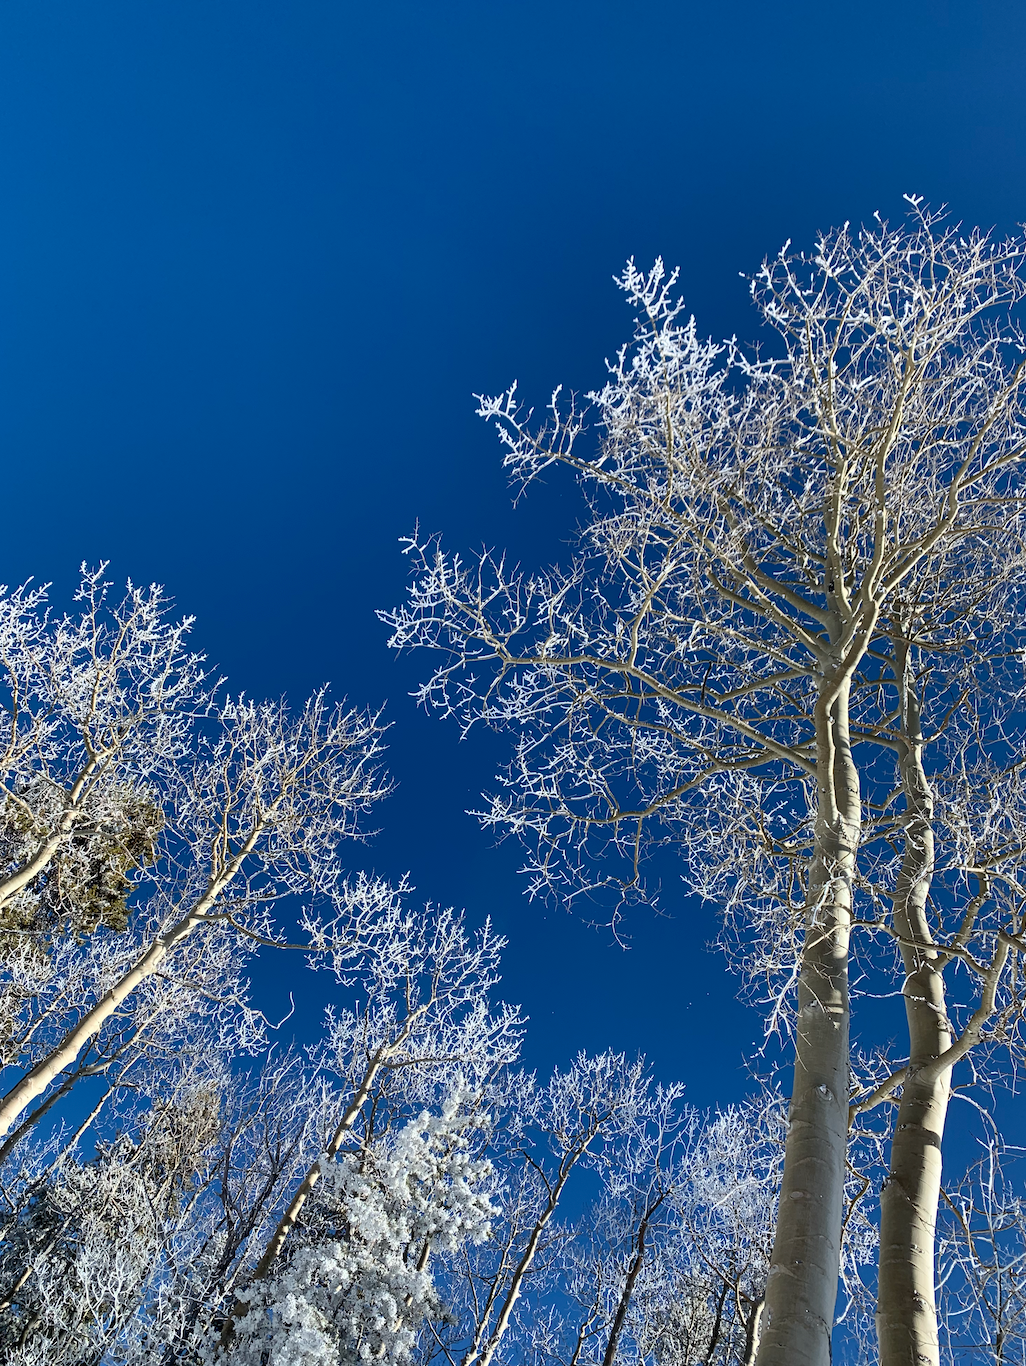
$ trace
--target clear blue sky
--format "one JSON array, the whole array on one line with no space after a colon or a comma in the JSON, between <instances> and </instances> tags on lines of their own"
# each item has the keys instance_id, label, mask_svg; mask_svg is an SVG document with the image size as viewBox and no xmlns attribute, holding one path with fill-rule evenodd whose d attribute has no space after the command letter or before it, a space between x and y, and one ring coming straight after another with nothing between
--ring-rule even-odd
<instances>
[{"instance_id":1,"label":"clear blue sky","mask_svg":"<svg viewBox=\"0 0 1026 1366\"><path fill-rule=\"evenodd\" d=\"M389 701L396 794L380 811L381 836L357 858L393 876L410 869L422 895L493 915L511 936L506 992L533 1015L531 1058L546 1064L581 1046L646 1049L664 1078L684 1076L699 1103L743 1090L739 1061L759 1021L731 1006L715 1034L695 1035L708 994L734 990L706 943L713 923L665 882L672 921L637 916L629 955L565 915L521 899L515 848L493 849L464 810L485 785L501 745L457 742L453 729L416 713L407 695L426 663L390 659L372 610L400 599L405 571L395 542L417 520L455 545L510 544L529 562L562 556L573 504L555 488L511 512L493 438L473 415L472 391L496 391L513 378L542 400L556 381L590 387L630 323L610 278L629 254L677 262L702 331L747 335L754 329L739 275L781 244L842 220L901 213L901 192L916 191L968 221L1007 228L1026 217L1026 9L1019 0L872 0L857 7L806 3L567 0L359 4L316 0L0 0L0 422L5 492L0 580L50 579L66 594L80 560L111 559L113 574L163 582L198 620L200 641L239 689L298 697L326 678L357 702Z\"/></svg>"}]
</instances>

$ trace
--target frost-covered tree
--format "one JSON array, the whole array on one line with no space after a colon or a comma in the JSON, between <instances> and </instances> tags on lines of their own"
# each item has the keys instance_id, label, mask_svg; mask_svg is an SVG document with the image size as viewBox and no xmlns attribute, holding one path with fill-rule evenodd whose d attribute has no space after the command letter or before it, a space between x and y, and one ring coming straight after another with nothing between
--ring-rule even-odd
<instances>
[{"instance_id":1,"label":"frost-covered tree","mask_svg":"<svg viewBox=\"0 0 1026 1366\"><path fill-rule=\"evenodd\" d=\"M189 622L173 623L161 591L133 589L112 604L100 574L87 574L79 591L80 613L59 618L46 612L43 593L24 590L0 597L0 845L6 861L0 877L0 1019L4 1027L0 1138L25 1131L84 1076L119 1075L137 1052L168 1034L174 1014L211 991L235 1014L242 1041L258 1024L242 999L218 989L228 958L283 939L273 909L284 896L303 898L306 942L338 962L360 953L367 909L344 882L339 847L358 834L358 818L384 790L375 766L382 728L374 716L330 706L322 691L294 715L283 705L228 698L205 682L199 658L185 649Z\"/></svg>"},{"instance_id":2,"label":"frost-covered tree","mask_svg":"<svg viewBox=\"0 0 1026 1366\"><path fill-rule=\"evenodd\" d=\"M930 916L932 801L918 771L924 751L911 705L950 657L982 653L987 667L965 675L983 736L1007 726L1022 688L1016 673L1026 552L1019 482L1026 449L1024 342L1013 312L1023 295L1024 243L948 227L913 200L909 223L825 233L807 255L786 248L750 282L768 343L762 352L702 340L660 263L647 275L630 264L619 282L639 315L635 335L611 363L606 384L584 404L555 392L544 423L522 410L514 388L479 405L503 436L507 465L520 485L562 465L575 475L588 506L575 557L566 567L529 575L488 553L470 563L418 538L408 544L418 569L408 605L386 615L397 648L428 647L442 658L420 697L441 712L515 732L515 757L483 819L529 841L531 890L568 896L610 888L619 899L642 893L642 857L656 845L678 846L686 883L723 903L751 980L775 983L773 1025L793 1026L795 1078L759 1366L828 1362L840 1263L849 1116L849 960L853 922L866 921L874 941L885 919L901 956L896 988L908 980L909 1063L880 1082L916 1116L896 1132L886 1255L891 1302L881 1303L883 1361L938 1360L930 1251L950 1064L978 1042L993 1013L995 980L1020 951L1015 897L990 919L983 959ZM941 969L966 955L984 976L965 1034L942 1010ZM865 840L903 844L908 857L887 883L862 872L886 864ZM961 857L973 834L947 862L971 883L975 866ZM974 889L964 901L964 923L976 925Z\"/></svg>"},{"instance_id":3,"label":"frost-covered tree","mask_svg":"<svg viewBox=\"0 0 1026 1366\"><path fill-rule=\"evenodd\" d=\"M986 1361L998 1366L1019 1366L1026 1361L1026 1196L1018 1169L1022 1155L992 1138L981 1157L961 1182L944 1194L938 1252L941 1318L944 1346L951 1360Z\"/></svg>"},{"instance_id":4,"label":"frost-covered tree","mask_svg":"<svg viewBox=\"0 0 1026 1366\"><path fill-rule=\"evenodd\" d=\"M339 979L322 1036L303 1057L271 1054L247 1067L239 1059L233 1011L206 993L206 1011L177 1017L181 1030L166 1037L167 1049L145 1051L105 1105L96 1105L78 1130L25 1141L0 1175L8 1219L7 1241L0 1240L0 1323L17 1336L25 1363L55 1359L68 1307L67 1247L81 1265L87 1242L99 1285L104 1284L103 1258L122 1256L137 1270L100 1320L91 1314L73 1341L85 1358L150 1364L195 1361L220 1349L249 1358L258 1351L250 1305L277 1305L280 1287L310 1276L308 1305L320 1304L315 1260L341 1237L333 1199L376 1171L387 1203L407 1178L424 1195L428 1159L448 1163L433 1188L441 1202L481 1122L469 1101L517 1058L522 1027L516 1010L490 1002L502 943L487 926L474 935L451 910L410 906L406 893L364 876L350 882L347 899L360 905L362 952L336 964ZM115 1239L89 1203L98 1172L135 1172L130 1188L150 1211L145 1223L124 1220ZM429 1132L431 1152L404 1178L395 1163L417 1150L415 1134ZM63 1223L61 1241L52 1244L40 1210L59 1200ZM387 1249L383 1242L363 1250L362 1287ZM260 1351L292 1352L274 1334ZM424 1266L423 1304L434 1304ZM103 1226L108 1235L88 1241L88 1229ZM234 1330L243 1319L249 1326L237 1344ZM435 1130L449 1125L449 1147ZM431 1246L443 1250L442 1232Z\"/></svg>"},{"instance_id":5,"label":"frost-covered tree","mask_svg":"<svg viewBox=\"0 0 1026 1366\"><path fill-rule=\"evenodd\" d=\"M93 1360L116 1347L186 1225L181 1206L203 1213L208 1186L170 1180L168 1140L198 1096L205 1096L211 1126L178 1156L217 1184L210 1162L243 1136L246 1057L266 1051L266 1022L251 1001L246 969L255 951L284 943L277 906L292 897L304 951L340 972L361 959L381 935L376 897L344 877L341 846L359 836L358 818L385 789L376 770L381 728L375 716L330 706L322 691L299 710L232 697L204 677L201 659L186 648L190 621L175 622L161 590L130 587L119 601L99 573L83 573L75 612L61 616L47 609L45 590L0 592L0 1087L0 1179L4 1219L0 1329L6 1347L30 1360ZM285 1086L296 1083L295 1066L267 1065L257 1090L270 1091L291 1160L280 1160L276 1178L283 1189L312 1155L307 1139L317 1127L316 1082L300 1114ZM278 1188L273 1184L260 1196L256 1226L265 1229ZM69 1112L65 1103L72 1091L87 1099Z\"/></svg>"},{"instance_id":6,"label":"frost-covered tree","mask_svg":"<svg viewBox=\"0 0 1026 1366\"><path fill-rule=\"evenodd\" d=\"M634 1360L669 1366L690 1366L694 1361L751 1363L758 1345L783 1147L783 1109L779 1097L769 1091L753 1103L702 1116L683 1102L683 1087L658 1088L605 1173L601 1197L558 1248L553 1269L555 1302L545 1314L535 1314L525 1334L534 1358L567 1366L607 1366Z\"/></svg>"},{"instance_id":7,"label":"frost-covered tree","mask_svg":"<svg viewBox=\"0 0 1026 1366\"><path fill-rule=\"evenodd\" d=\"M336 1160L346 1163L351 1155L344 1150L356 1140L368 1152L409 1105L432 1100L447 1083L458 1096L466 1086L481 1088L498 1071L509 1067L519 1055L521 1032L518 1012L507 1006L492 1007L488 996L498 980L498 958L505 941L495 936L488 922L477 936L468 935L461 916L446 908L409 909L401 891L377 881L361 879L358 884L364 897L377 905L377 934L358 971L349 974L349 985L359 984L362 998L351 1008L328 1007L324 1038L312 1051L320 1070L339 1086L327 1140L306 1171L245 1280L254 1283L267 1280L301 1222L306 1205ZM220 1337L227 1348L248 1302L242 1286Z\"/></svg>"},{"instance_id":8,"label":"frost-covered tree","mask_svg":"<svg viewBox=\"0 0 1026 1366\"><path fill-rule=\"evenodd\" d=\"M568 1189L581 1174L603 1186L620 1181L625 1170L644 1161L660 1127L677 1127L681 1087L653 1088L643 1059L629 1060L621 1054L605 1053L596 1056L580 1055L543 1084L534 1076L504 1076L500 1090L489 1098L496 1120L491 1154L497 1176L497 1213L491 1240L456 1270L450 1301L457 1307L449 1333L435 1333L437 1348L450 1363L470 1366L520 1360L529 1348L537 1323L548 1320L550 1291L559 1295L570 1286L560 1252L570 1235L563 1214Z\"/></svg>"},{"instance_id":9,"label":"frost-covered tree","mask_svg":"<svg viewBox=\"0 0 1026 1366\"><path fill-rule=\"evenodd\" d=\"M859 1059L854 1069L851 1114L856 1145L873 1126L890 1140L880 1200L880 1253L877 1322L884 1361L900 1361L911 1351L933 1360L940 1352L934 1290L935 1232L942 1173L942 1144L958 1064L963 1063L962 1089L973 1086L986 1106L996 1085L1014 1077L1022 1052L1023 859L1026 809L1019 767L1023 692L1020 662L984 652L968 630L939 659L921 645L932 632L929 608L919 604L904 611L900 631L880 644L881 693L890 697L892 715L874 731L873 746L890 747L896 785L868 817L860 870L862 912L855 921L866 992L902 997L908 1031L906 1043L881 1049L874 1060ZM1002 604L993 600L984 639L994 635L1008 643L1018 632L1016 596ZM881 1129L873 1113L883 1103L891 1108L890 1122Z\"/></svg>"},{"instance_id":10,"label":"frost-covered tree","mask_svg":"<svg viewBox=\"0 0 1026 1366\"><path fill-rule=\"evenodd\" d=\"M202 1189L210 1149L221 1137L232 1078L211 1059L186 1058L181 1066L139 1079L148 1102L132 1113L123 1108L119 1128L99 1134L88 1157L77 1151L77 1137L59 1131L41 1145L26 1144L23 1164L0 1177L4 1215L0 1228L0 1335L7 1361L75 1364L117 1358L127 1324L143 1309L148 1284L164 1253L168 1230Z\"/></svg>"},{"instance_id":11,"label":"frost-covered tree","mask_svg":"<svg viewBox=\"0 0 1026 1366\"><path fill-rule=\"evenodd\" d=\"M322 1178L285 1253L277 1260L272 1274L242 1290L247 1312L236 1320L229 1347L216 1351L216 1359L238 1366L332 1366L341 1361L375 1361L401 1366L410 1361L424 1320L440 1321L446 1314L434 1282L432 1259L486 1239L496 1211L489 1197L490 1162L475 1155L472 1131L488 1123L473 1092L459 1090L447 1098L438 1115L425 1111L392 1134L323 1162Z\"/></svg>"}]
</instances>

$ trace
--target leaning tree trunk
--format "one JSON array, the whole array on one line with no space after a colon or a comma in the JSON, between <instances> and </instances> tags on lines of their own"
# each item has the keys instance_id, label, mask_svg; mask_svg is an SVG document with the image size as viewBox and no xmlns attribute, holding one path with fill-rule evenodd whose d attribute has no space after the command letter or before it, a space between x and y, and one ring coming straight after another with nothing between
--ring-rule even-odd
<instances>
[{"instance_id":1,"label":"leaning tree trunk","mask_svg":"<svg viewBox=\"0 0 1026 1366\"><path fill-rule=\"evenodd\" d=\"M894 929L899 938L905 973L903 992L909 1033L909 1072L903 1087L893 1136L889 1172L882 1191L877 1325L881 1366L940 1366L934 1283L934 1238L941 1179L942 1139L950 1092L951 1068L930 1067L951 1045L952 1039L945 1003L945 983L926 912L934 865L933 796L923 765L923 743L918 696L908 673L907 648L898 657L898 681L902 694L904 744L899 762L906 804L905 851L894 895Z\"/></svg>"},{"instance_id":2,"label":"leaning tree trunk","mask_svg":"<svg viewBox=\"0 0 1026 1366\"><path fill-rule=\"evenodd\" d=\"M848 951L852 898L851 887L861 829L861 804L858 773L852 758L848 721L849 681L826 675L816 709L818 807L805 917L805 936L798 987L795 1072L778 1215L757 1362L759 1366L826 1366L831 1357L831 1336L838 1283L848 1120L849 1046Z\"/></svg>"},{"instance_id":3,"label":"leaning tree trunk","mask_svg":"<svg viewBox=\"0 0 1026 1366\"><path fill-rule=\"evenodd\" d=\"M258 844L264 826L261 818L255 822L245 839L225 866L211 877L203 894L188 913L152 942L131 967L66 1033L57 1045L28 1071L0 1100L0 1140L7 1135L30 1104L45 1092L61 1073L72 1065L84 1047L142 983L158 972L170 954L198 929L209 925L209 917L222 893L237 875Z\"/></svg>"}]
</instances>

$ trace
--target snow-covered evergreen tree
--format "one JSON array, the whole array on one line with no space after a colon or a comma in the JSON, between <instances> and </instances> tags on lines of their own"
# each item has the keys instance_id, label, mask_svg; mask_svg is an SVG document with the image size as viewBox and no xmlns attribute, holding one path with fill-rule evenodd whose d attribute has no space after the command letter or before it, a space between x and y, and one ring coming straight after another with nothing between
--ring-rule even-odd
<instances>
[{"instance_id":1,"label":"snow-covered evergreen tree","mask_svg":"<svg viewBox=\"0 0 1026 1366\"><path fill-rule=\"evenodd\" d=\"M324 1176L285 1257L271 1277L244 1290L249 1312L237 1322L231 1345L216 1357L237 1366L332 1366L341 1361L370 1361L402 1366L412 1357L423 1322L444 1320L447 1311L433 1278L433 1259L486 1240L497 1211L489 1195L493 1165L476 1154L478 1134L488 1125L473 1093L460 1089L447 1098L439 1114L426 1111L372 1145L324 1163Z\"/></svg>"}]
</instances>

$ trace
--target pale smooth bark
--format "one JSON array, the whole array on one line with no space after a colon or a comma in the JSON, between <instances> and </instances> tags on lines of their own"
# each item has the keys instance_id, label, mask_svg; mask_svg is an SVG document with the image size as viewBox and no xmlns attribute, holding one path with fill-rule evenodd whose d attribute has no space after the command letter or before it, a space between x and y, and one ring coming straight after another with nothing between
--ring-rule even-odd
<instances>
[{"instance_id":1,"label":"pale smooth bark","mask_svg":"<svg viewBox=\"0 0 1026 1366\"><path fill-rule=\"evenodd\" d=\"M804 947L798 987L795 1072L779 1208L757 1359L758 1366L825 1366L829 1361L839 1270L848 1116L849 1024L848 967L852 882L861 828L861 802L858 772L852 758L848 719L849 681L825 677L817 706L818 804L815 832L816 847L808 888Z\"/></svg>"},{"instance_id":2,"label":"pale smooth bark","mask_svg":"<svg viewBox=\"0 0 1026 1366\"><path fill-rule=\"evenodd\" d=\"M744 1366L755 1366L761 1335L761 1325L765 1307L765 1299L761 1298L753 1307L746 1326L746 1339L744 1361Z\"/></svg>"},{"instance_id":3,"label":"pale smooth bark","mask_svg":"<svg viewBox=\"0 0 1026 1366\"><path fill-rule=\"evenodd\" d=\"M212 878L203 894L188 913L164 933L158 936L132 967L64 1036L58 1045L25 1074L0 1101L0 1138L6 1135L21 1115L52 1083L64 1069L72 1065L81 1050L140 984L154 974L172 951L206 921L222 892L240 870L245 860L255 847L263 830L259 823L250 832L244 843L220 874Z\"/></svg>"},{"instance_id":4,"label":"pale smooth bark","mask_svg":"<svg viewBox=\"0 0 1026 1366\"><path fill-rule=\"evenodd\" d=\"M907 646L896 644L896 669L903 713L903 743L898 757L906 804L905 849L893 899L894 923L905 971L903 991L909 1034L909 1060L893 1134L889 1172L882 1190L877 1326L881 1366L905 1366L910 1363L939 1366L940 1359L934 1278L936 1216L941 1185L942 1139L950 1092L951 1067L930 1067L951 1047L952 1033L946 1010L943 960L939 959L928 918L928 902L934 865L933 796L923 763L923 740L919 700L909 669Z\"/></svg>"}]
</instances>

